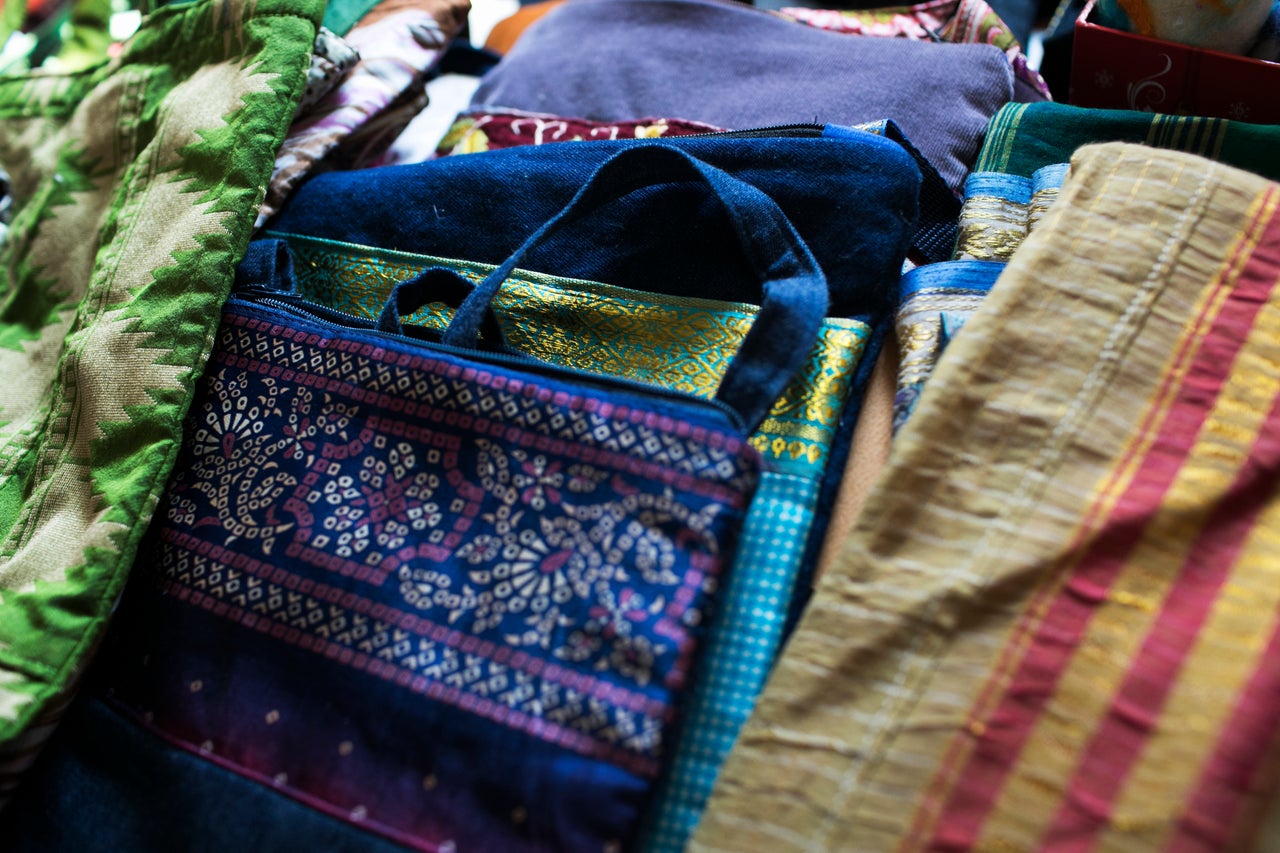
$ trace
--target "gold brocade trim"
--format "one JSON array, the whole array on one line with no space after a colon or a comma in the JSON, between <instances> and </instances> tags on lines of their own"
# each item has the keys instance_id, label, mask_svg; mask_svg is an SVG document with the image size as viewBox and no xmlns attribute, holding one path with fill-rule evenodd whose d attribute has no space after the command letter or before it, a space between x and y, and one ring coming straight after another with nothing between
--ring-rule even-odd
<instances>
[{"instance_id":1,"label":"gold brocade trim","mask_svg":"<svg viewBox=\"0 0 1280 853\"><path fill-rule=\"evenodd\" d=\"M1060 187L1049 187L1037 191L1033 194L1027 213L1027 233L1029 234L1035 231L1048 210L1057 199L1060 194Z\"/></svg>"},{"instance_id":2,"label":"gold brocade trim","mask_svg":"<svg viewBox=\"0 0 1280 853\"><path fill-rule=\"evenodd\" d=\"M897 330L900 350L900 365L898 377L898 386L924 381L932 372L941 343L941 322L936 316L933 322L923 321L900 325Z\"/></svg>"},{"instance_id":3,"label":"gold brocade trim","mask_svg":"<svg viewBox=\"0 0 1280 853\"><path fill-rule=\"evenodd\" d=\"M924 382L932 373L943 348L943 322L946 314L959 324L981 306L985 295L968 292L947 292L943 290L923 291L910 299L900 308L896 321L900 360L898 383L899 388Z\"/></svg>"},{"instance_id":4,"label":"gold brocade trim","mask_svg":"<svg viewBox=\"0 0 1280 853\"><path fill-rule=\"evenodd\" d=\"M1060 193L1060 187L1045 187L1034 192L1027 204L992 195L975 195L964 200L959 223L959 230L954 259L1008 262L1029 233L1034 230Z\"/></svg>"},{"instance_id":5,"label":"gold brocade trim","mask_svg":"<svg viewBox=\"0 0 1280 853\"><path fill-rule=\"evenodd\" d=\"M797 439L789 441L781 436L769 437L766 431L767 427L763 427L750 437L749 443L763 455L769 458L794 462L806 462L811 465L817 465L823 458L827 450L828 441L810 442Z\"/></svg>"},{"instance_id":6,"label":"gold brocade trim","mask_svg":"<svg viewBox=\"0 0 1280 853\"><path fill-rule=\"evenodd\" d=\"M961 260L1008 261L1027 233L1027 207L1020 203L996 196L976 195L966 199L961 213L955 258Z\"/></svg>"},{"instance_id":7,"label":"gold brocade trim","mask_svg":"<svg viewBox=\"0 0 1280 853\"><path fill-rule=\"evenodd\" d=\"M652 384L706 399L713 398L727 368L759 311L756 305L647 293L590 282L518 271L505 282L494 302L494 311L509 346L550 363ZM868 325L849 319L827 318L804 370L777 401L750 441L762 454L792 473L824 464L870 332ZM311 301L358 316L376 318L395 284L411 278L428 266L445 266L473 281L481 281L493 266L291 236L287 237L294 255L298 294ZM406 319L411 323L442 329L452 315L452 307L433 302Z\"/></svg>"},{"instance_id":8,"label":"gold brocade trim","mask_svg":"<svg viewBox=\"0 0 1280 853\"><path fill-rule=\"evenodd\" d=\"M915 315L927 312L973 312L985 301L985 293L968 290L935 288L918 291L905 301L898 311L897 318L898 323L906 322Z\"/></svg>"}]
</instances>

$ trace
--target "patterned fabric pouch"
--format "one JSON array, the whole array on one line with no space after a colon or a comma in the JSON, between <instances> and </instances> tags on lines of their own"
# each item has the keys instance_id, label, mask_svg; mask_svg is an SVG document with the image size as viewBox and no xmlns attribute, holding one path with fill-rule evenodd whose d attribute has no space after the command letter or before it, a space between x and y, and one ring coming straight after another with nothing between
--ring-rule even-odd
<instances>
[{"instance_id":1,"label":"patterned fabric pouch","mask_svg":"<svg viewBox=\"0 0 1280 853\"><path fill-rule=\"evenodd\" d=\"M12 178L13 216L0 263L0 647L0 790L5 796L51 730L101 637L178 451L181 423L210 349L218 307L228 293L279 144L295 110L323 3L307 0L198 0L157 10L113 61L73 74L40 73L0 78L0 165Z\"/></svg>"},{"instance_id":2,"label":"patterned fabric pouch","mask_svg":"<svg viewBox=\"0 0 1280 853\"><path fill-rule=\"evenodd\" d=\"M679 850L701 812L719 768L752 707L781 644L786 618L814 529L815 511L839 424L873 330L865 321L828 317L804 367L750 438L765 460L759 486L744 523L740 543L706 639L700 672L685 710L685 721L672 755L672 769L654 812L654 845ZM758 312L757 306L639 292L596 283L518 271L506 280L493 305L505 340L520 351L550 362L649 383L711 399ZM413 278L424 267L444 265L477 282L485 278L493 266L290 236L296 292L309 300L357 315L374 318L397 282ZM437 302L414 314L410 321L439 329L448 323L449 311Z\"/></svg>"},{"instance_id":3,"label":"patterned fabric pouch","mask_svg":"<svg viewBox=\"0 0 1280 853\"><path fill-rule=\"evenodd\" d=\"M436 266L397 286L376 321L345 315L268 286L284 267L269 250L241 268L245 287L229 303L176 475L161 506L162 520L139 564L143 570L104 674L104 686L133 718L196 754L358 826L425 850L606 850L631 842L664 761L706 625L758 480L760 457L747 440L804 366L822 329L827 285L809 252L775 205L762 192L671 148L653 146L626 150L603 166L569 205L478 285ZM502 341L490 304L524 252L586 211L660 180L707 184L733 222L766 296L711 400L558 366L476 343ZM461 303L441 334L401 324L400 317L435 299Z\"/></svg>"},{"instance_id":4,"label":"patterned fabric pouch","mask_svg":"<svg viewBox=\"0 0 1280 853\"><path fill-rule=\"evenodd\" d=\"M297 116L304 115L338 86L356 65L360 57L358 51L339 36L321 26L316 38L307 77L307 83L298 107Z\"/></svg>"}]
</instances>

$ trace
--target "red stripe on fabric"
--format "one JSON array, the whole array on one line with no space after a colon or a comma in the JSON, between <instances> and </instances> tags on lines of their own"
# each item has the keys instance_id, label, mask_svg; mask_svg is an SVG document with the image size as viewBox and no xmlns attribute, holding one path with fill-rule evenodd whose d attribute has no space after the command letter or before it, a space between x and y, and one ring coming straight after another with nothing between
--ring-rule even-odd
<instances>
[{"instance_id":1,"label":"red stripe on fabric","mask_svg":"<svg viewBox=\"0 0 1280 853\"><path fill-rule=\"evenodd\" d=\"M975 733L976 741L936 825L929 849L940 851L971 849L1022 749L1076 651L1079 642L1098 607L1107 600L1111 586L1142 537L1154 506L1160 504L1208 415L1245 338L1275 282L1260 275L1242 275L1206 335L1156 437L1125 493L1119 497L1103 528L1060 592L1051 602L998 705ZM1267 236L1277 229L1274 220L1266 222ZM1247 227L1250 233L1257 227L1256 221ZM1237 251L1248 241L1242 238Z\"/></svg>"},{"instance_id":2,"label":"red stripe on fabric","mask_svg":"<svg viewBox=\"0 0 1280 853\"><path fill-rule=\"evenodd\" d=\"M1172 853L1191 853L1195 851L1237 849L1234 843L1237 825L1243 816L1250 795L1259 793L1261 779L1272 770L1277 750L1264 748L1264 744L1273 744L1280 735L1280 625L1277 625L1230 719L1224 726L1219 740L1194 792L1191 796L1167 849Z\"/></svg>"},{"instance_id":3,"label":"red stripe on fabric","mask_svg":"<svg viewBox=\"0 0 1280 853\"><path fill-rule=\"evenodd\" d=\"M1005 687L1004 676L1024 654L1030 636L1041 626L1040 618L1059 591L1051 585L1044 585L1033 593L1021 617L1001 651L989 677L971 707L971 735L974 727L985 733L985 725L977 721ZM1214 318L1202 313L1183 333L1169 362L1170 366L1151 398L1154 402L1143 414L1140 422L1133 434L1140 437L1156 433L1158 424L1168 411L1164 401L1177 391L1176 384L1184 366L1194 355L1195 346L1204 336L1204 330ZM942 808L942 801L955 787L948 781L962 759L968 741L961 737L953 739L927 792L900 849L915 849L919 836L932 830L931 815ZM1124 472L1138 463L1145 452L1141 440L1132 440L1113 463L1103 486L1096 490L1097 496L1113 493ZM1096 499L1083 515L1077 535L1065 553L1074 554L1080 550L1091 532L1098 530L1107 511L1105 500ZM1221 277L1214 283L1219 291L1228 289ZM1232 263L1240 256L1238 245ZM1254 219L1249 228L1259 224Z\"/></svg>"},{"instance_id":4,"label":"red stripe on fabric","mask_svg":"<svg viewBox=\"0 0 1280 853\"><path fill-rule=\"evenodd\" d=\"M1046 610L1057 591L1050 585L1035 591L1024 610L1024 615L1012 632L992 669L992 673L972 706L971 719L976 720L1004 687L1000 675L1015 665L1014 661L1024 653L1024 644L1029 643L1028 636L1040 627L1039 616ZM961 738L954 738L940 764L940 769L926 794L901 849L914 849L916 837L930 830L929 815L942 806L938 803L953 787L946 782L963 755L966 742ZM1174 367L1169 370L1153 397L1156 402L1144 412L1140 423L1134 434L1140 436L1152 434L1165 411L1164 400L1177 390L1172 387L1179 372L1177 367L1192 358L1194 346L1201 338L1200 328L1208 319L1201 316L1191 332L1183 335L1170 362ZM1096 492L1101 495L1111 494L1124 471L1129 469L1143 453L1141 441L1131 441L1112 465L1105 485ZM1106 513L1104 502L1097 500L1089 507L1079 526L1080 531L1066 553L1072 554L1081 548L1089 532L1100 528L1100 520ZM980 731L985 732L985 725L980 724Z\"/></svg>"},{"instance_id":5,"label":"red stripe on fabric","mask_svg":"<svg viewBox=\"0 0 1280 853\"><path fill-rule=\"evenodd\" d=\"M1061 850L1091 849L1096 832L1108 824L1114 802L1135 765L1150 734L1158 728L1160 715L1179 673L1260 515L1271 500L1280 468L1280 398L1275 399L1254 448L1225 498L1215 507L1206 526L1188 552L1176 580L1112 704L1083 755L1063 803L1043 843Z\"/></svg>"}]
</instances>

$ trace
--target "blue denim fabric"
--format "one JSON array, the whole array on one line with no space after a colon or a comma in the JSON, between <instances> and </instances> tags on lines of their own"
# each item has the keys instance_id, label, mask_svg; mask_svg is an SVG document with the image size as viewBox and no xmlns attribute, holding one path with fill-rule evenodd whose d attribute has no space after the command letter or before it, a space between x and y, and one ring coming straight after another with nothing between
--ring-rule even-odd
<instances>
[{"instance_id":1,"label":"blue denim fabric","mask_svg":"<svg viewBox=\"0 0 1280 853\"><path fill-rule=\"evenodd\" d=\"M596 168L619 151L640 145L670 145L762 190L775 201L812 252L830 285L830 313L839 317L881 312L893 305L901 264L913 237L921 177L914 160L895 142L870 133L840 138L687 137L661 140L579 142L509 149L380 169L323 174L306 183L268 227L269 231L310 236L499 265L539 227L565 206ZM733 226L697 185L684 180L632 193L597 210L568 233L554 235L523 258L523 267L555 275L583 278L635 289L733 301L760 302L757 280L741 253ZM652 210L666 210L665 215L639 215Z\"/></svg>"},{"instance_id":2,"label":"blue denim fabric","mask_svg":"<svg viewBox=\"0 0 1280 853\"><path fill-rule=\"evenodd\" d=\"M761 191L672 147L651 144L624 150L602 165L562 211L544 224L467 297L444 336L444 343L463 346L473 343L492 299L522 258L612 200L671 178L691 177L702 183L721 207L738 240L738 254L746 258L761 289L760 312L720 384L716 398L738 412L748 432L756 429L807 359L809 350L802 342L814 340L828 309L827 285L810 252L777 206Z\"/></svg>"}]
</instances>

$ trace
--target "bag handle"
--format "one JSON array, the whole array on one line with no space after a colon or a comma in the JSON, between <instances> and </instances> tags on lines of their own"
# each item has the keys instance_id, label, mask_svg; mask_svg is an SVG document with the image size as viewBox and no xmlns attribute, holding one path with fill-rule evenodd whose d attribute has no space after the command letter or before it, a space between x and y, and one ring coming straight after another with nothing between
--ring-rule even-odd
<instances>
[{"instance_id":1,"label":"bag handle","mask_svg":"<svg viewBox=\"0 0 1280 853\"><path fill-rule=\"evenodd\" d=\"M443 267L429 267L410 279L397 283L380 312L377 322L380 331L401 335L407 334L399 318L412 314L424 305L434 302L444 302L451 305L462 304L473 292L476 285L453 270ZM480 329L482 337L500 348L505 344L499 323L491 308L483 313Z\"/></svg>"},{"instance_id":2,"label":"bag handle","mask_svg":"<svg viewBox=\"0 0 1280 853\"><path fill-rule=\"evenodd\" d=\"M755 430L807 360L825 317L830 299L826 279L806 245L778 206L762 191L673 147L656 144L628 148L602 164L561 212L549 220L482 281L463 302L441 339L446 345L474 347L481 324L497 292L525 254L553 232L613 200L643 188L676 181L696 180L709 188L732 223L740 245L761 284L763 294L758 315L721 381L715 398L737 411L750 432Z\"/></svg>"}]
</instances>

